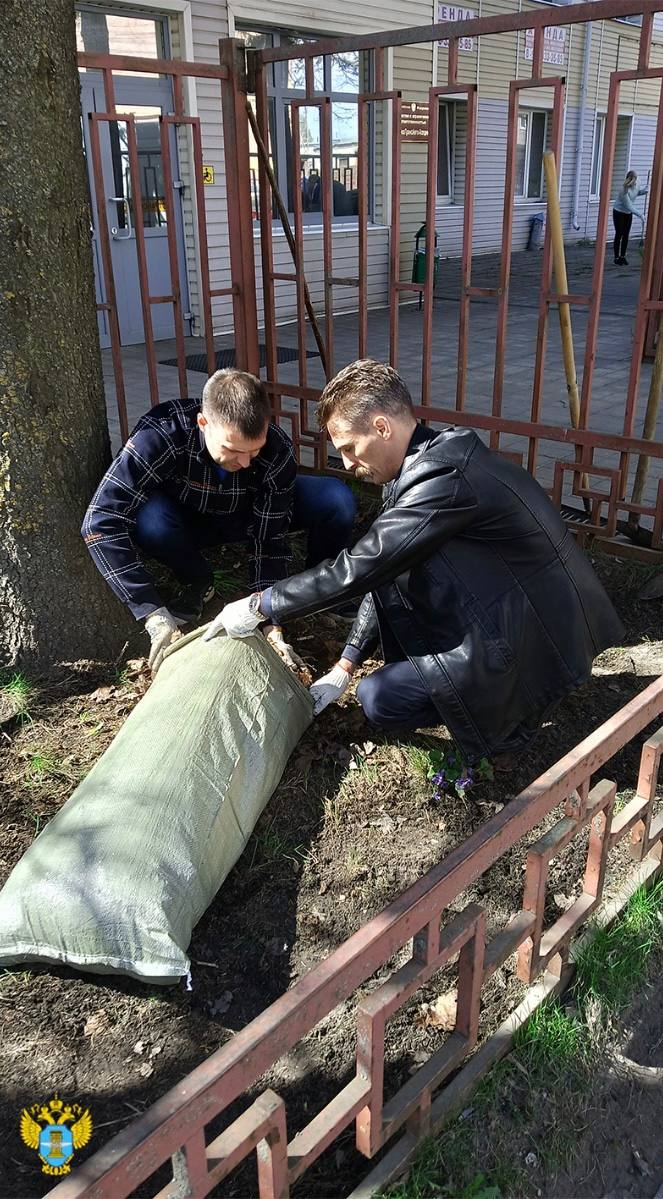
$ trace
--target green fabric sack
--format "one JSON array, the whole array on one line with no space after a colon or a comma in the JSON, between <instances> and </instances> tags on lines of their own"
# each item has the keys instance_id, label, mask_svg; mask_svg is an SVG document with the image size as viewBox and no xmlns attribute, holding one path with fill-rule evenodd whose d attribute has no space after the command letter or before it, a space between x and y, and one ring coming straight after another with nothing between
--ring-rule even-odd
<instances>
[{"instance_id":1,"label":"green fabric sack","mask_svg":"<svg viewBox=\"0 0 663 1199\"><path fill-rule=\"evenodd\" d=\"M52 962L103 973L120 972L155 984L170 984L189 972L188 948L192 930L241 854L260 815L279 782L289 756L313 718L309 693L259 634L242 640L221 636L203 644L200 628L170 647L154 682L100 760L17 864L0 894L0 966L28 962Z\"/></svg>"}]
</instances>

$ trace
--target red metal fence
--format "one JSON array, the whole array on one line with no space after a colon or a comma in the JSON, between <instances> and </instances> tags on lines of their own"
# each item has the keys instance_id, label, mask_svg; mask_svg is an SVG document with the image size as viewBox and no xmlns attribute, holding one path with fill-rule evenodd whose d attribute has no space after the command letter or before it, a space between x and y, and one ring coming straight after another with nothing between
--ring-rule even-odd
<instances>
[{"instance_id":1,"label":"red metal fence","mask_svg":"<svg viewBox=\"0 0 663 1199\"><path fill-rule=\"evenodd\" d=\"M482 986L507 959L518 953L518 977L531 984L545 971L543 995L562 981L572 938L601 901L609 854L627 837L642 880L659 870L663 845L663 816L655 811L663 728L645 742L634 797L619 812L614 811L616 784L601 776L608 760L663 712L663 682L661 678L605 723L483 825L471 837L365 925L130 1126L50 1192L52 1199L123 1199L172 1157L175 1181L158 1192L158 1199L203 1198L255 1150L257 1156L260 1199L286 1199L290 1187L344 1130L355 1123L358 1149L370 1159L406 1129L370 1178L375 1188L395 1175L424 1136L438 1127L462 1092L462 1075L448 1081L476 1045ZM263 1092L220 1135L208 1140L205 1127L226 1110L340 1003L348 998L411 941L411 958L356 1003L356 1075L309 1123L288 1140L287 1103L270 1089ZM437 1052L393 1095L384 1095L385 1024L444 964L456 960L458 995L456 1027ZM529 845L526 856L522 907L502 926L487 936L485 914L475 902L450 915L452 902L560 805L565 805L558 821ZM544 923L548 868L552 858L589 828L589 842L581 895L551 926ZM488 1042L482 1051L483 1068L508 1048L503 1040L498 1047Z\"/></svg>"},{"instance_id":2,"label":"red metal fence","mask_svg":"<svg viewBox=\"0 0 663 1199\"><path fill-rule=\"evenodd\" d=\"M239 40L220 43L221 65L80 54L82 67L103 70L107 111L89 115L103 274L103 308L108 314L121 429L126 437L127 420L119 326L99 149L99 124L119 119L114 102L113 71L128 70L170 76L174 86L174 115L161 118L166 214L171 217L174 193L168 125L191 128L201 312L208 369L215 369L212 297L232 295L236 364L260 374L256 264L253 205L257 185L260 213L278 211L292 250L293 271L275 270L272 220L259 221L261 278L266 364L263 372L278 421L286 424L299 455L320 471L328 469L327 440L313 424L312 405L320 393L307 377L307 332L313 330L327 380L340 364L334 351L334 292L337 285L357 288L357 356L366 356L368 342L369 108L391 109L389 267L389 358L398 367L399 304L410 292L423 297L423 330L419 416L428 420L474 426L487 432L492 448L520 460L532 474L539 472L542 443L555 443L560 453L551 494L562 505L567 487L580 503L577 510L564 508L571 525L614 544L617 533L627 532L634 542L663 550L663 477L654 502L627 493L632 458L661 461L662 442L635 435L635 417L643 353L654 351L655 328L663 306L663 89L658 110L647 228L622 432L602 430L591 415L620 90L624 81L663 79L663 68L649 66L654 12L663 10L663 0L600 0L596 3L510 14L371 35L247 51ZM637 69L612 72L606 114L595 259L589 293L559 296L552 287L551 236L547 228L542 256L538 322L530 410L515 419L504 414L503 403L508 326L519 95L523 89L553 89L551 148L560 162L566 78L543 75L543 29L643 12ZM427 245L435 237L439 102L445 95L467 96L467 137L455 408L442 408L432 395L434 256L429 254L424 284L400 278L401 92L384 89L385 50L415 43L428 44L448 37L448 83L429 88L426 212ZM472 284L472 250L478 109L476 85L458 81L459 40L533 29L531 73L509 84L501 262L495 287L477 287ZM370 57L370 90L358 93L359 139L356 167L358 259L356 276L337 278L333 272L333 174L331 101L314 89L314 58L339 51L363 51ZM199 119L185 114L182 82L190 76L220 81L231 285L211 290ZM541 421L550 307L564 301L587 312L579 426ZM302 107L320 110L320 174L324 291L321 329L308 293L304 263L299 112ZM292 103L292 230L271 169L267 77L272 64L298 58L305 63L305 95ZM180 390L187 394L186 353L174 220L167 219L172 287L168 295L150 295L142 225L136 221L136 243L151 402L159 400L156 354L151 321L153 304L173 305ZM473 410L468 404L467 383L472 301L495 301L497 318L491 412ZM299 357L297 383L278 375L275 287L284 282L295 286ZM120 115L127 124L128 158L135 187L139 180L134 118ZM525 455L502 449L504 437L526 438ZM652 530L636 529L644 521Z\"/></svg>"}]
</instances>

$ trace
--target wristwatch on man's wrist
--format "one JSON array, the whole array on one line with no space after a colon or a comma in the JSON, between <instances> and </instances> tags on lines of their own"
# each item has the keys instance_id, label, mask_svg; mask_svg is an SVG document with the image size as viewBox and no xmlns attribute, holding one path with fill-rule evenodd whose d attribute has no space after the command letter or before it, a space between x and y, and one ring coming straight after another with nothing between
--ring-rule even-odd
<instances>
[{"instance_id":1,"label":"wristwatch on man's wrist","mask_svg":"<svg viewBox=\"0 0 663 1199\"><path fill-rule=\"evenodd\" d=\"M263 615L260 610L260 603L262 592L254 592L249 599L249 612L255 616L261 616Z\"/></svg>"}]
</instances>

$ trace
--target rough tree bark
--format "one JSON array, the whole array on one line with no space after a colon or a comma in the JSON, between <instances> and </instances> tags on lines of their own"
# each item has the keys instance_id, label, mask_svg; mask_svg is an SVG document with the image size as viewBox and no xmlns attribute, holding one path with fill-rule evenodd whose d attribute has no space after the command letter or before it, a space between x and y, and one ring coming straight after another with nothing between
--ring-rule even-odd
<instances>
[{"instance_id":1,"label":"rough tree bark","mask_svg":"<svg viewBox=\"0 0 663 1199\"><path fill-rule=\"evenodd\" d=\"M0 664L42 670L59 661L115 657L136 626L96 572L79 533L84 510L110 458L95 307L88 190L82 146L73 0L4 0L0 5L0 398Z\"/></svg>"}]
</instances>

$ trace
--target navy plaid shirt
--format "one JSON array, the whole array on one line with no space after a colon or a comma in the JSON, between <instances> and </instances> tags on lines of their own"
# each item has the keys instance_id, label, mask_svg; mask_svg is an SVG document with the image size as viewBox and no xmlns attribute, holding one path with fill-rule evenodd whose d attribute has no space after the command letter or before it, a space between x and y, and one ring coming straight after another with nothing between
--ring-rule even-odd
<instances>
[{"instance_id":1,"label":"navy plaid shirt","mask_svg":"<svg viewBox=\"0 0 663 1199\"><path fill-rule=\"evenodd\" d=\"M258 591L287 576L291 556L288 535L292 515L296 462L291 441L281 429L270 423L266 444L248 468L222 475L206 450L203 434L195 422L201 401L186 399L161 403L142 417L103 478L86 512L81 532L97 568L122 602L126 603L137 619L144 618L164 603L155 589L153 578L141 560L132 536L139 507L156 491L165 492L193 513L219 518L219 544L223 543L223 517L231 517L234 525L245 519L247 540L252 543L250 587Z\"/></svg>"}]
</instances>

